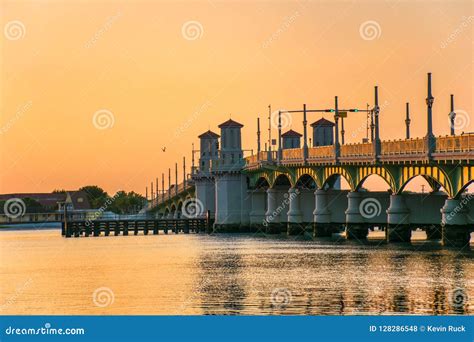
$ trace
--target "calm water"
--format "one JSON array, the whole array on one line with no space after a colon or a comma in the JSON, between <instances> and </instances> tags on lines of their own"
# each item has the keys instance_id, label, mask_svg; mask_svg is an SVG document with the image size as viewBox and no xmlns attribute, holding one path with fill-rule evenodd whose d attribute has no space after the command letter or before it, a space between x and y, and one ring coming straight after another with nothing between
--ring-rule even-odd
<instances>
[{"instance_id":1,"label":"calm water","mask_svg":"<svg viewBox=\"0 0 474 342\"><path fill-rule=\"evenodd\" d=\"M375 240L365 245L356 242L338 241L329 239L312 241L285 237L269 237L249 235L167 235L63 239L57 230L0 232L0 314L260 314L384 314L403 313L426 314L472 314L474 310L474 252L460 252L441 248L438 243L419 242L401 245L387 245ZM451 299L453 293L458 294L458 301Z\"/></svg>"}]
</instances>

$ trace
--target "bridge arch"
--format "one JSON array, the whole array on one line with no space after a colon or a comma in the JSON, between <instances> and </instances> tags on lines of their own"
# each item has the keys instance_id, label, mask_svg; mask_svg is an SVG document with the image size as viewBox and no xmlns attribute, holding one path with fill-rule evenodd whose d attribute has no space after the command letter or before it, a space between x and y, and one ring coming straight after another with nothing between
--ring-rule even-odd
<instances>
[{"instance_id":1,"label":"bridge arch","mask_svg":"<svg viewBox=\"0 0 474 342\"><path fill-rule=\"evenodd\" d=\"M360 167L357 171L357 177L358 181L356 182L355 187L356 191L360 189L363 185L366 180L371 176L375 176L384 180L389 187L392 192L396 193L396 182L395 178L392 174L387 168L383 167Z\"/></svg>"},{"instance_id":2,"label":"bridge arch","mask_svg":"<svg viewBox=\"0 0 474 342\"><path fill-rule=\"evenodd\" d=\"M405 188L409 182L418 176L423 176L426 180L427 178L437 183L444 188L448 195L452 198L458 194L454 194L452 181L449 176L444 170L437 166L415 166L411 167L404 167L402 170L402 176L400 180L400 185L397 193L401 193Z\"/></svg>"},{"instance_id":3,"label":"bridge arch","mask_svg":"<svg viewBox=\"0 0 474 342\"><path fill-rule=\"evenodd\" d=\"M306 174L302 174L297 180L296 183L296 187L303 188L301 189L306 189L315 190L317 187L316 179L314 179L311 175L304 173Z\"/></svg>"},{"instance_id":4,"label":"bridge arch","mask_svg":"<svg viewBox=\"0 0 474 342\"><path fill-rule=\"evenodd\" d=\"M471 180L464 184L458 192L458 193L454 195L454 198L459 198L468 187L472 184L474 184L474 179L471 179Z\"/></svg>"},{"instance_id":5,"label":"bridge arch","mask_svg":"<svg viewBox=\"0 0 474 342\"><path fill-rule=\"evenodd\" d=\"M294 186L294 183L292 181L292 177L289 175L285 173L277 173L279 174L275 175L275 178L271 187L274 188L277 186L285 186L290 187Z\"/></svg>"},{"instance_id":6,"label":"bridge arch","mask_svg":"<svg viewBox=\"0 0 474 342\"><path fill-rule=\"evenodd\" d=\"M319 169L317 169L310 167L302 167L297 169L296 168L295 177L295 184L298 184L302 177L308 176L311 177L314 182L316 187L319 188L322 186L321 177L319 171Z\"/></svg>"},{"instance_id":7,"label":"bridge arch","mask_svg":"<svg viewBox=\"0 0 474 342\"><path fill-rule=\"evenodd\" d=\"M270 183L266 176L262 176L256 180L254 187L257 189L268 188L270 187Z\"/></svg>"},{"instance_id":8,"label":"bridge arch","mask_svg":"<svg viewBox=\"0 0 474 342\"><path fill-rule=\"evenodd\" d=\"M341 176L346 180L350 187L351 191L355 191L355 185L354 178L349 171L345 168L341 166L334 167L330 166L329 167L325 167L323 173L323 178L322 182L321 187L322 188L333 180L335 176Z\"/></svg>"}]
</instances>

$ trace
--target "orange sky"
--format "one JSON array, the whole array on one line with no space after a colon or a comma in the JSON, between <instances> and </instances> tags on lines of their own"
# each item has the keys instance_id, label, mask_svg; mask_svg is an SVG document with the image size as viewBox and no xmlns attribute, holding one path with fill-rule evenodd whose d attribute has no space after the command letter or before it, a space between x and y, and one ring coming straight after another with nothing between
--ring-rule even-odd
<instances>
[{"instance_id":1,"label":"orange sky","mask_svg":"<svg viewBox=\"0 0 474 342\"><path fill-rule=\"evenodd\" d=\"M404 137L404 103L409 100L412 110L412 136L423 136L426 128L426 72L433 72L434 128L436 136L448 134L449 94L455 93L455 108L469 119L473 109L473 42L474 16L472 1L372 1L270 2L240 1L226 2L212 1L9 1L1 0L1 14L0 193L21 192L47 192L57 188L74 189L87 184L97 184L112 193L119 189L144 192L144 187L179 160L179 179L183 179L181 163L184 154L190 166L191 142L197 142L198 135L209 128L218 132L217 125L230 117L244 124L244 148L255 148L256 117L259 113L266 128L267 104L277 108L324 107L332 106L334 95L338 95L341 107L365 107L367 102L373 105L373 85L380 86L381 122L381 138L388 139ZM363 114L356 114L346 120L346 142L359 142L365 135ZM109 110L114 119L113 127L98 130L93 123L94 113L102 109ZM189 21L196 21L203 27L197 36L187 36L182 26ZM360 29L367 22L375 22L375 35ZM301 117L293 117L292 129L301 131ZM474 119L462 126L462 131L474 131Z\"/></svg>"}]
</instances>

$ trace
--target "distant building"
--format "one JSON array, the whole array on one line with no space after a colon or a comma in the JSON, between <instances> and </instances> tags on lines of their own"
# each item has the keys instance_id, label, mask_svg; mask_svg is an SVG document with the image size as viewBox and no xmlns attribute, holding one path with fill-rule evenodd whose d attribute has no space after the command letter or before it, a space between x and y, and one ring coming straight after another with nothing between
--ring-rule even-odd
<instances>
[{"instance_id":1,"label":"distant building","mask_svg":"<svg viewBox=\"0 0 474 342\"><path fill-rule=\"evenodd\" d=\"M282 134L282 147L283 149L287 149L300 148L301 142L300 142L302 135L299 133L295 131L290 129L290 130Z\"/></svg>"},{"instance_id":2,"label":"distant building","mask_svg":"<svg viewBox=\"0 0 474 342\"><path fill-rule=\"evenodd\" d=\"M22 199L22 200L31 199L39 203L44 210L51 211L63 210L64 203L67 203L67 209L71 211L82 211L92 209L87 196L87 194L83 191L65 191L67 192L44 193L27 193L5 194L0 194L0 201L6 201L13 198ZM31 208L26 207L26 212L30 212Z\"/></svg>"},{"instance_id":3,"label":"distant building","mask_svg":"<svg viewBox=\"0 0 474 342\"><path fill-rule=\"evenodd\" d=\"M334 128L335 124L332 122L324 118L322 118L310 125L313 129L313 147L320 146L326 146L334 144Z\"/></svg>"}]
</instances>

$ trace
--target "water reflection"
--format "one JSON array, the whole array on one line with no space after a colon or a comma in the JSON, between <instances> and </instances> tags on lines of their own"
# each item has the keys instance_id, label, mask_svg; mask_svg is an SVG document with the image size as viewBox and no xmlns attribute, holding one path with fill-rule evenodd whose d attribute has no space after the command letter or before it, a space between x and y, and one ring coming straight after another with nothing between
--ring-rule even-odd
<instances>
[{"instance_id":1,"label":"water reflection","mask_svg":"<svg viewBox=\"0 0 474 342\"><path fill-rule=\"evenodd\" d=\"M216 253L213 251L202 253L200 256L198 265L201 271L200 285L197 290L199 294L202 309L204 314L236 314L243 310L243 300L246 298L245 285L241 276L242 262L242 257L236 248L229 248L221 253Z\"/></svg>"},{"instance_id":2,"label":"water reflection","mask_svg":"<svg viewBox=\"0 0 474 342\"><path fill-rule=\"evenodd\" d=\"M445 249L433 242L418 242L410 244L386 244L379 241L370 241L363 244L352 241L324 239L296 239L283 236L229 235L168 235L65 240L55 231L50 232L7 232L0 234L0 278L0 302L1 314L190 314L303 315L406 314L472 314L474 293L474 252ZM113 305L102 307L94 306L90 298L94 290L105 286L113 290L115 297ZM33 279L28 286L18 287L29 278ZM63 284L68 284L66 292Z\"/></svg>"},{"instance_id":3,"label":"water reflection","mask_svg":"<svg viewBox=\"0 0 474 342\"><path fill-rule=\"evenodd\" d=\"M394 246L375 244L357 245L353 243L334 243L330 240L318 241L261 238L242 236L238 237L218 237L220 243L204 250L199 256L199 285L200 303L203 314L301 314L305 315L398 314L472 314L468 294L473 294L472 283L465 281L466 274L473 278L474 272L472 252L459 253L455 251L444 250L435 244L413 245L409 244ZM276 289L287 289L290 294L290 301L276 305L271 294ZM452 290L463 288L464 301L463 305L453 305L450 296Z\"/></svg>"}]
</instances>

